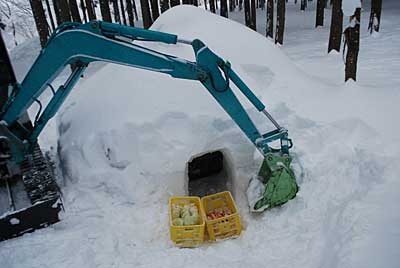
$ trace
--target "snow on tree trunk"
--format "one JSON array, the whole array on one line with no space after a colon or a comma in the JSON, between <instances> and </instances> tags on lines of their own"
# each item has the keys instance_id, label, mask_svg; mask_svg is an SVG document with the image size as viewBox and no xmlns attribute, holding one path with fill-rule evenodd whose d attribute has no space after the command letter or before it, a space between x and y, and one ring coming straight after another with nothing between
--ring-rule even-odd
<instances>
[{"instance_id":1,"label":"snow on tree trunk","mask_svg":"<svg viewBox=\"0 0 400 268\"><path fill-rule=\"evenodd\" d=\"M251 20L251 27L255 32L256 30L256 0L251 0L251 16L250 14Z\"/></svg>"},{"instance_id":2,"label":"snow on tree trunk","mask_svg":"<svg viewBox=\"0 0 400 268\"><path fill-rule=\"evenodd\" d=\"M273 24L274 14L273 16L274 10L274 6L273 1L275 0L267 0L266 17L267 17L266 30L266 36L269 37L273 38Z\"/></svg>"},{"instance_id":3,"label":"snow on tree trunk","mask_svg":"<svg viewBox=\"0 0 400 268\"><path fill-rule=\"evenodd\" d=\"M134 17L132 3L131 1L133 0L126 0L126 4L128 16L128 21L130 26L134 26Z\"/></svg>"},{"instance_id":4,"label":"snow on tree trunk","mask_svg":"<svg viewBox=\"0 0 400 268\"><path fill-rule=\"evenodd\" d=\"M275 44L278 43L282 45L283 45L283 40L285 24L285 0L277 0L277 18L276 27L275 40Z\"/></svg>"},{"instance_id":5,"label":"snow on tree trunk","mask_svg":"<svg viewBox=\"0 0 400 268\"><path fill-rule=\"evenodd\" d=\"M247 27L251 27L251 17L250 4L250 0L244 0L244 7L245 19L245 23Z\"/></svg>"},{"instance_id":6,"label":"snow on tree trunk","mask_svg":"<svg viewBox=\"0 0 400 268\"><path fill-rule=\"evenodd\" d=\"M159 16L159 11L158 0L150 0L152 14L152 18L154 22Z\"/></svg>"},{"instance_id":7,"label":"snow on tree trunk","mask_svg":"<svg viewBox=\"0 0 400 268\"><path fill-rule=\"evenodd\" d=\"M324 20L324 16L325 0L317 0L316 17L316 22L315 27L322 26L323 26Z\"/></svg>"},{"instance_id":8,"label":"snow on tree trunk","mask_svg":"<svg viewBox=\"0 0 400 268\"><path fill-rule=\"evenodd\" d=\"M86 7L84 1L85 0L80 0L80 6L82 11L83 17L84 22L87 23L88 21L86 11Z\"/></svg>"},{"instance_id":9,"label":"snow on tree trunk","mask_svg":"<svg viewBox=\"0 0 400 268\"><path fill-rule=\"evenodd\" d=\"M368 29L372 35L373 32L379 32L381 15L382 4L382 0L372 0L371 5L371 10Z\"/></svg>"},{"instance_id":10,"label":"snow on tree trunk","mask_svg":"<svg viewBox=\"0 0 400 268\"><path fill-rule=\"evenodd\" d=\"M118 0L111 0L113 5L114 21L117 23L121 24L120 13L119 14Z\"/></svg>"},{"instance_id":11,"label":"snow on tree trunk","mask_svg":"<svg viewBox=\"0 0 400 268\"><path fill-rule=\"evenodd\" d=\"M126 15L125 13L125 9L124 5L123 0L120 0L121 14L122 20L124 25L127 25Z\"/></svg>"},{"instance_id":12,"label":"snow on tree trunk","mask_svg":"<svg viewBox=\"0 0 400 268\"><path fill-rule=\"evenodd\" d=\"M44 47L47 41L49 34L47 22L43 7L41 0L31 0L30 3L37 29L40 39L41 46Z\"/></svg>"},{"instance_id":13,"label":"snow on tree trunk","mask_svg":"<svg viewBox=\"0 0 400 268\"><path fill-rule=\"evenodd\" d=\"M151 26L152 22L150 11L149 3L148 0L140 0L141 6L142 16L143 22L143 26L146 30L147 29Z\"/></svg>"},{"instance_id":14,"label":"snow on tree trunk","mask_svg":"<svg viewBox=\"0 0 400 268\"><path fill-rule=\"evenodd\" d=\"M161 13L162 13L164 12L170 8L169 1L170 0L161 0L160 3L161 9Z\"/></svg>"},{"instance_id":15,"label":"snow on tree trunk","mask_svg":"<svg viewBox=\"0 0 400 268\"><path fill-rule=\"evenodd\" d=\"M112 21L111 16L110 8L109 7L109 0L99 0L100 6L102 18L103 21L111 22Z\"/></svg>"},{"instance_id":16,"label":"snow on tree trunk","mask_svg":"<svg viewBox=\"0 0 400 268\"><path fill-rule=\"evenodd\" d=\"M86 8L88 13L89 21L97 20L96 19L96 15L94 11L94 8L92 0L85 0L86 4Z\"/></svg>"},{"instance_id":17,"label":"snow on tree trunk","mask_svg":"<svg viewBox=\"0 0 400 268\"><path fill-rule=\"evenodd\" d=\"M228 7L227 0L221 0L220 3L221 6L220 11L220 15L224 17L228 18Z\"/></svg>"},{"instance_id":18,"label":"snow on tree trunk","mask_svg":"<svg viewBox=\"0 0 400 268\"><path fill-rule=\"evenodd\" d=\"M347 46L347 50L345 68L345 81L352 79L356 81L357 62L358 58L359 47L360 37L360 26L361 8L357 8L354 15L350 17L350 25L346 28L344 32L345 38L345 43Z\"/></svg>"},{"instance_id":19,"label":"snow on tree trunk","mask_svg":"<svg viewBox=\"0 0 400 268\"><path fill-rule=\"evenodd\" d=\"M69 0L69 7L73 21L76 22L82 23L79 12L78 7L76 0Z\"/></svg>"},{"instance_id":20,"label":"snow on tree trunk","mask_svg":"<svg viewBox=\"0 0 400 268\"><path fill-rule=\"evenodd\" d=\"M44 1L46 2L46 7L49 19L50 19L50 23L52 31L54 31L56 27L55 26L54 20L50 5L49 0Z\"/></svg>"},{"instance_id":21,"label":"snow on tree trunk","mask_svg":"<svg viewBox=\"0 0 400 268\"><path fill-rule=\"evenodd\" d=\"M342 5L342 0L333 0L332 3L332 12L331 21L330 32L328 48L328 53L333 50L340 52L341 41L343 28L343 15L341 7Z\"/></svg>"}]
</instances>

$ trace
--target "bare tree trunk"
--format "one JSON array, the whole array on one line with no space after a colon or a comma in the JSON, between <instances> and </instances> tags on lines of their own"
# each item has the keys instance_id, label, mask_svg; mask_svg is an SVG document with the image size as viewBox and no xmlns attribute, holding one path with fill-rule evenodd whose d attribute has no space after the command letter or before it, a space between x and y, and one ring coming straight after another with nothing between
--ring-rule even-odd
<instances>
[{"instance_id":1,"label":"bare tree trunk","mask_svg":"<svg viewBox=\"0 0 400 268\"><path fill-rule=\"evenodd\" d=\"M88 13L89 21L97 20L96 19L96 14L95 14L92 0L85 0L86 2L86 8Z\"/></svg>"},{"instance_id":2,"label":"bare tree trunk","mask_svg":"<svg viewBox=\"0 0 400 268\"><path fill-rule=\"evenodd\" d=\"M41 46L44 47L46 44L49 34L46 18L41 0L31 0L30 3L32 10L37 29L40 39Z\"/></svg>"},{"instance_id":3,"label":"bare tree trunk","mask_svg":"<svg viewBox=\"0 0 400 268\"><path fill-rule=\"evenodd\" d=\"M56 27L55 26L54 20L51 9L50 5L49 0L44 1L46 2L46 6L48 14L49 17L52 30L53 31L54 31Z\"/></svg>"},{"instance_id":4,"label":"bare tree trunk","mask_svg":"<svg viewBox=\"0 0 400 268\"><path fill-rule=\"evenodd\" d=\"M128 18L129 24L130 26L134 26L134 17L132 4L131 0L126 0L126 4L127 8Z\"/></svg>"},{"instance_id":5,"label":"bare tree trunk","mask_svg":"<svg viewBox=\"0 0 400 268\"><path fill-rule=\"evenodd\" d=\"M307 7L307 0L301 0L301 11L305 11L305 10Z\"/></svg>"},{"instance_id":6,"label":"bare tree trunk","mask_svg":"<svg viewBox=\"0 0 400 268\"><path fill-rule=\"evenodd\" d=\"M275 40L275 44L278 43L282 45L283 45L283 41L285 24L285 0L277 0L277 18L276 29Z\"/></svg>"},{"instance_id":7,"label":"bare tree trunk","mask_svg":"<svg viewBox=\"0 0 400 268\"><path fill-rule=\"evenodd\" d=\"M352 79L356 81L357 64L359 48L360 36L360 26L361 8L357 8L354 15L350 17L350 22L354 22L354 27L348 27L344 33L346 42L345 43L345 47L347 43L346 63L345 68L345 81Z\"/></svg>"},{"instance_id":8,"label":"bare tree trunk","mask_svg":"<svg viewBox=\"0 0 400 268\"><path fill-rule=\"evenodd\" d=\"M266 17L267 17L266 32L266 36L269 37L273 38L273 28L274 10L274 5L273 1L275 0L267 0Z\"/></svg>"},{"instance_id":9,"label":"bare tree trunk","mask_svg":"<svg viewBox=\"0 0 400 268\"><path fill-rule=\"evenodd\" d=\"M220 5L221 3L220 14L222 16L228 18L228 7L227 0L221 0Z\"/></svg>"},{"instance_id":10,"label":"bare tree trunk","mask_svg":"<svg viewBox=\"0 0 400 268\"><path fill-rule=\"evenodd\" d=\"M80 0L80 4L83 16L84 22L87 23L88 21L86 13L86 9L85 5L84 0Z\"/></svg>"},{"instance_id":11,"label":"bare tree trunk","mask_svg":"<svg viewBox=\"0 0 400 268\"><path fill-rule=\"evenodd\" d=\"M124 5L123 0L120 0L121 14L122 20L124 25L127 25L127 21L125 12L125 8Z\"/></svg>"},{"instance_id":12,"label":"bare tree trunk","mask_svg":"<svg viewBox=\"0 0 400 268\"><path fill-rule=\"evenodd\" d=\"M162 13L169 9L170 7L169 0L161 0L161 4L160 2L161 8L161 13Z\"/></svg>"},{"instance_id":13,"label":"bare tree trunk","mask_svg":"<svg viewBox=\"0 0 400 268\"><path fill-rule=\"evenodd\" d=\"M194 6L198 6L198 0L193 0L192 3Z\"/></svg>"},{"instance_id":14,"label":"bare tree trunk","mask_svg":"<svg viewBox=\"0 0 400 268\"><path fill-rule=\"evenodd\" d=\"M137 22L138 20L138 16L135 0L132 0L133 9L136 20Z\"/></svg>"},{"instance_id":15,"label":"bare tree trunk","mask_svg":"<svg viewBox=\"0 0 400 268\"><path fill-rule=\"evenodd\" d=\"M316 17L316 22L315 27L322 26L323 26L324 20L324 10L325 0L317 0Z\"/></svg>"},{"instance_id":16,"label":"bare tree trunk","mask_svg":"<svg viewBox=\"0 0 400 268\"><path fill-rule=\"evenodd\" d=\"M210 6L210 10L212 13L216 13L215 1L217 0L209 0Z\"/></svg>"},{"instance_id":17,"label":"bare tree trunk","mask_svg":"<svg viewBox=\"0 0 400 268\"><path fill-rule=\"evenodd\" d=\"M243 8L243 0L239 0L239 10L240 12Z\"/></svg>"},{"instance_id":18,"label":"bare tree trunk","mask_svg":"<svg viewBox=\"0 0 400 268\"><path fill-rule=\"evenodd\" d=\"M111 0L111 1L113 5L114 21L117 23L121 24L121 20L120 15L118 4L118 0Z\"/></svg>"},{"instance_id":19,"label":"bare tree trunk","mask_svg":"<svg viewBox=\"0 0 400 268\"><path fill-rule=\"evenodd\" d=\"M170 0L170 2L171 8L175 6L180 5L180 0Z\"/></svg>"},{"instance_id":20,"label":"bare tree trunk","mask_svg":"<svg viewBox=\"0 0 400 268\"><path fill-rule=\"evenodd\" d=\"M190 0L182 0L182 4L184 4L191 5L192 3L192 1Z\"/></svg>"},{"instance_id":21,"label":"bare tree trunk","mask_svg":"<svg viewBox=\"0 0 400 268\"><path fill-rule=\"evenodd\" d=\"M255 32L256 30L256 0L252 0L250 1L251 3L251 26L250 26Z\"/></svg>"},{"instance_id":22,"label":"bare tree trunk","mask_svg":"<svg viewBox=\"0 0 400 268\"><path fill-rule=\"evenodd\" d=\"M69 9L69 5L67 1L68 0L54 0L54 2L57 2L57 6L59 17L58 21L58 25L59 25L65 22L69 22L71 21L71 17Z\"/></svg>"},{"instance_id":23,"label":"bare tree trunk","mask_svg":"<svg viewBox=\"0 0 400 268\"><path fill-rule=\"evenodd\" d=\"M382 4L382 0L372 0L371 3L371 10L369 22L368 30L370 30L371 35L374 31L379 33L381 14Z\"/></svg>"},{"instance_id":24,"label":"bare tree trunk","mask_svg":"<svg viewBox=\"0 0 400 268\"><path fill-rule=\"evenodd\" d=\"M332 12L331 21L330 32L328 48L328 54L331 50L335 50L339 52L340 52L341 40L343 28L343 21L342 4L342 0L333 0L332 3Z\"/></svg>"},{"instance_id":25,"label":"bare tree trunk","mask_svg":"<svg viewBox=\"0 0 400 268\"><path fill-rule=\"evenodd\" d=\"M149 4L148 0L140 0L142 13L143 25L144 28L147 29L151 26L152 22L150 10Z\"/></svg>"},{"instance_id":26,"label":"bare tree trunk","mask_svg":"<svg viewBox=\"0 0 400 268\"><path fill-rule=\"evenodd\" d=\"M250 4L250 0L244 0L244 5L245 21L245 25L250 28L251 28L251 15Z\"/></svg>"},{"instance_id":27,"label":"bare tree trunk","mask_svg":"<svg viewBox=\"0 0 400 268\"><path fill-rule=\"evenodd\" d=\"M236 7L235 2L234 0L230 0L229 5L229 11L232 12L234 11Z\"/></svg>"},{"instance_id":28,"label":"bare tree trunk","mask_svg":"<svg viewBox=\"0 0 400 268\"><path fill-rule=\"evenodd\" d=\"M78 7L76 0L69 0L69 7L73 21L76 22L82 23L79 12Z\"/></svg>"},{"instance_id":29,"label":"bare tree trunk","mask_svg":"<svg viewBox=\"0 0 400 268\"><path fill-rule=\"evenodd\" d=\"M100 5L101 13L103 21L112 22L110 9L109 6L109 0L101 0L99 1Z\"/></svg>"},{"instance_id":30,"label":"bare tree trunk","mask_svg":"<svg viewBox=\"0 0 400 268\"><path fill-rule=\"evenodd\" d=\"M160 14L159 11L158 0L150 0L151 7L152 13L152 18L154 22L157 18L158 18Z\"/></svg>"}]
</instances>

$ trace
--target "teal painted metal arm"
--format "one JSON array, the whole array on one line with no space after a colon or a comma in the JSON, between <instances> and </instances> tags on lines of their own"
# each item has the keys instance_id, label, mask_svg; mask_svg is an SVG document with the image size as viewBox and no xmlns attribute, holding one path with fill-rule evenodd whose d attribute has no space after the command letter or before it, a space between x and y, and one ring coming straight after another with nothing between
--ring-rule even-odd
<instances>
[{"instance_id":1,"label":"teal painted metal arm","mask_svg":"<svg viewBox=\"0 0 400 268\"><path fill-rule=\"evenodd\" d=\"M216 55L203 43L199 40L189 41L179 40L176 35L124 26L116 24L95 21L85 24L72 23L64 24L53 34L26 76L21 84L15 88L8 100L0 119L10 126L15 123L19 118L37 99L66 66L73 65L74 69L67 81L55 91L54 95L40 116L35 120L34 129L28 136L29 142L34 142L37 138L50 118L54 116L89 64L95 61L102 61L125 65L167 74L173 77L200 81L210 93L261 152L265 154L271 150L267 144L273 140L281 139L282 151L286 153L289 147L284 144L288 139L286 130L280 127L266 111L264 105L231 68L230 64ZM168 55L128 42L127 40L155 41L170 44L180 42L192 45L196 58L196 62L194 62ZM230 87L231 80L257 109L265 114L273 122L277 129L267 134L261 135Z\"/></svg>"}]
</instances>

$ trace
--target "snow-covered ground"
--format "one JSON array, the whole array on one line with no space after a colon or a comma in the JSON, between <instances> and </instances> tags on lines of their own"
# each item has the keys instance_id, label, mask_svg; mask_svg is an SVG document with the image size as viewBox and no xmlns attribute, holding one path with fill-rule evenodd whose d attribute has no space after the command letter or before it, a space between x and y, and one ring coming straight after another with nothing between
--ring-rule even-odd
<instances>
[{"instance_id":1,"label":"snow-covered ground","mask_svg":"<svg viewBox=\"0 0 400 268\"><path fill-rule=\"evenodd\" d=\"M300 189L297 197L283 206L258 215L249 214L244 194L250 176L256 172L261 160L251 144L199 83L173 79L164 75L110 64L103 67L93 67L88 76L79 83L59 113L42 135L41 142L45 148L57 147L62 174L60 178L66 210L60 223L13 240L0 243L0 267L269 267L397 267L400 262L399 202L400 146L398 121L400 94L399 88L400 58L398 46L400 37L399 3L389 1L384 3L382 30L378 37L366 35L366 23L369 13L364 11L362 19L362 34L358 82L343 83L343 63L339 54L327 55L328 27L313 29L314 19L313 7L302 14L294 4L288 4L287 23L284 47L277 47L271 41L239 24L194 7L182 6L170 10L157 20L152 29L174 33L187 39L199 38L218 54L231 62L233 67L267 106L276 119L288 129L295 146L291 151L304 170L296 168ZM196 249L177 249L169 240L167 211L168 196L185 194L184 180L185 165L192 155L221 148L229 151L237 174L234 193L244 227L242 235L236 239L205 245ZM153 43L147 47L193 60L191 47L183 45L165 45ZM17 72L24 72L23 59L21 52L29 50L16 47L12 59L19 65ZM261 130L270 128L262 116L245 104Z\"/></svg>"}]
</instances>

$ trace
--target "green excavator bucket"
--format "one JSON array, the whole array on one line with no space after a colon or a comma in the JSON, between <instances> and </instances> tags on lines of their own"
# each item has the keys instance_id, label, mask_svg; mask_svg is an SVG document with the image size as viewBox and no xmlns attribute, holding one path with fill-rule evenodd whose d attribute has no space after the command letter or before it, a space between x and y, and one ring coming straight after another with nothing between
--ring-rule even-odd
<instances>
[{"instance_id":1,"label":"green excavator bucket","mask_svg":"<svg viewBox=\"0 0 400 268\"><path fill-rule=\"evenodd\" d=\"M296 196L298 189L295 176L290 167L290 164L292 160L288 154L283 154L271 152L266 154L257 177L252 179L251 180L247 191L247 195L250 207L253 212L260 212L265 210L285 203Z\"/></svg>"}]
</instances>

